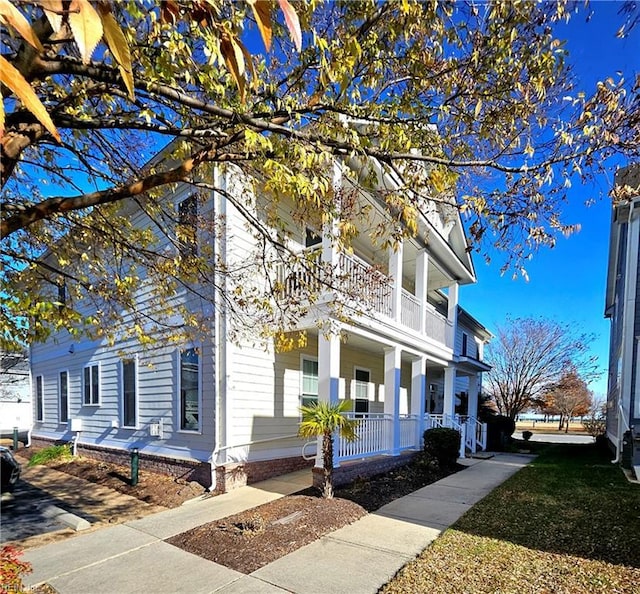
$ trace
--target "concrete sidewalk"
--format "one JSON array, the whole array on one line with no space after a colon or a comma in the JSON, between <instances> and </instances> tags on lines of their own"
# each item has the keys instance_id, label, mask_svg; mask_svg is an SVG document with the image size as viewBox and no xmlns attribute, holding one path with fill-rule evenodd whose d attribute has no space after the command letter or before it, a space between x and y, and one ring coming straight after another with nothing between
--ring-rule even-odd
<instances>
[{"instance_id":1,"label":"concrete sidewalk","mask_svg":"<svg viewBox=\"0 0 640 594\"><path fill-rule=\"evenodd\" d=\"M147 591L155 593L239 593L264 594L282 592L309 593L373 593L474 504L531 460L531 456L498 453L494 458L484 460L468 459L466 469L389 504L355 522L320 539L248 575L243 574L186 552L164 542L168 537L297 491L309 486L311 477L308 469L240 489L224 495L191 503L137 520L27 551L23 557L33 565L33 573L24 580L26 586L47 582L61 594L127 594Z\"/></svg>"}]
</instances>

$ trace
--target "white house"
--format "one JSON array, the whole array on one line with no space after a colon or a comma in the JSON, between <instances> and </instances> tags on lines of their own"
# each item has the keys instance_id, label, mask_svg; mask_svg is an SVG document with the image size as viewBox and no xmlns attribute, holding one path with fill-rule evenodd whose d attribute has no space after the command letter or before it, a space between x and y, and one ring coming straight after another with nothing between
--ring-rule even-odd
<instances>
[{"instance_id":1,"label":"white house","mask_svg":"<svg viewBox=\"0 0 640 594\"><path fill-rule=\"evenodd\" d=\"M607 437L617 454L616 459L622 459L624 434L631 430L640 438L640 163L618 170L615 180L616 186L633 188L614 204L612 217L607 279L605 316L611 320L611 329L607 405ZM636 465L640 464L640 446L638 453L634 455ZM631 439L627 445L634 447Z\"/></svg>"},{"instance_id":2,"label":"white house","mask_svg":"<svg viewBox=\"0 0 640 594\"><path fill-rule=\"evenodd\" d=\"M132 341L109 346L106 342L81 340L61 332L43 344L33 344L30 353L35 423L33 435L40 442L77 438L78 449L88 455L126 461L132 448L139 449L142 464L199 480L205 485L225 489L309 465L317 445L304 443L296 435L300 418L299 405L319 399L333 401L345 398L353 401L353 414L360 419L357 442L337 444L336 463L345 471L370 459L377 470L405 459L401 454L418 449L423 431L430 426L451 425L465 434L463 449L475 451L484 434L476 416L482 373L490 369L483 361L483 347L492 335L458 304L459 287L477 280L458 210L447 204L425 204L415 237L390 248L377 247L366 232L354 238L352 253L337 249L331 222L320 229L293 221L283 203L279 214L289 230L287 247L305 257L274 266L272 279L260 278L262 268L248 257L256 243L229 193L245 191L238 171L226 166L215 170L216 186L225 190L197 199L186 184L173 195L177 220L184 224L186 213L223 215L225 223L211 237L200 229L198 240L207 242L215 258L230 270L247 261L254 282L271 282L282 300L305 302L310 287L318 293L290 330L306 339L284 351L238 327L239 322L224 305L225 279L208 288L213 294L210 330L201 340L175 345L163 340L144 348ZM358 192L356 200L368 208L359 223L366 230L389 215L384 202L374 193ZM336 186L348 192L358 167L355 163L335 165ZM182 299L196 307L203 307L186 288ZM138 225L150 224L142 212L131 212ZM256 216L261 216L261 195L253 203ZM394 179L380 179L380 184L393 185Z\"/></svg>"}]
</instances>

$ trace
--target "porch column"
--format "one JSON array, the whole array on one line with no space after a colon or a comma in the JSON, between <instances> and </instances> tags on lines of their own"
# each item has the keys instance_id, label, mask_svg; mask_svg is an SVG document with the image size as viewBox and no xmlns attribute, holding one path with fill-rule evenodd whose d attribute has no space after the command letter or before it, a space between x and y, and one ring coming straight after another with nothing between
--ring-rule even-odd
<instances>
[{"instance_id":1,"label":"porch column","mask_svg":"<svg viewBox=\"0 0 640 594\"><path fill-rule=\"evenodd\" d=\"M403 272L403 242L399 241L397 244L389 248L389 275L393 280L393 285L391 307L391 317L396 321L400 321L401 317L402 276Z\"/></svg>"},{"instance_id":2,"label":"porch column","mask_svg":"<svg viewBox=\"0 0 640 594\"><path fill-rule=\"evenodd\" d=\"M448 312L447 316L448 326L447 346L453 349L455 345L455 336L457 325L457 310L459 295L459 286L457 282L455 282L448 286Z\"/></svg>"},{"instance_id":3,"label":"porch column","mask_svg":"<svg viewBox=\"0 0 640 594\"><path fill-rule=\"evenodd\" d=\"M418 252L416 261L415 284L415 294L421 304L420 317L420 333L424 335L426 332L426 312L427 298L428 276L428 265L429 261L427 252L423 249Z\"/></svg>"},{"instance_id":4,"label":"porch column","mask_svg":"<svg viewBox=\"0 0 640 594\"><path fill-rule=\"evenodd\" d=\"M389 445L392 455L399 455L400 451L400 430L399 407L400 396L401 358L401 350L397 347L385 349L384 362L385 371L384 376L384 388L385 392L384 399L384 413L392 416L391 427L391 432L389 438Z\"/></svg>"},{"instance_id":5,"label":"porch column","mask_svg":"<svg viewBox=\"0 0 640 594\"><path fill-rule=\"evenodd\" d=\"M413 360L412 365L411 405L411 414L417 417L416 428L416 445L420 450L422 443L422 438L424 431L425 403L426 391L426 357L422 356Z\"/></svg>"},{"instance_id":6,"label":"porch column","mask_svg":"<svg viewBox=\"0 0 640 594\"><path fill-rule=\"evenodd\" d=\"M468 410L467 412L468 416L473 417L477 419L478 411L478 374L474 374L469 377L468 388Z\"/></svg>"},{"instance_id":7,"label":"porch column","mask_svg":"<svg viewBox=\"0 0 640 594\"><path fill-rule=\"evenodd\" d=\"M327 333L320 331L318 337L318 400L330 403L337 403L339 398L340 354L340 336L336 333ZM323 465L321 440L318 440L316 462L316 467L322 467ZM338 466L337 458L338 452L336 446L334 449L334 467ZM337 438L334 443L337 447Z\"/></svg>"},{"instance_id":8,"label":"porch column","mask_svg":"<svg viewBox=\"0 0 640 594\"><path fill-rule=\"evenodd\" d=\"M324 270L322 274L322 278L329 276L328 280L335 286L336 280L340 278L340 260L337 239L340 234L338 217L333 217L324 222L322 230L321 255L321 261L324 266ZM333 187L334 195L338 197L342 181L342 173L339 165L334 162L333 171ZM329 287L325 286L320 289L323 294L329 291ZM337 205L338 212L341 206Z\"/></svg>"},{"instance_id":9,"label":"porch column","mask_svg":"<svg viewBox=\"0 0 640 594\"><path fill-rule=\"evenodd\" d=\"M451 367L444 368L444 397L443 414L453 417L455 413L455 397L454 393L456 372L455 367Z\"/></svg>"}]
</instances>

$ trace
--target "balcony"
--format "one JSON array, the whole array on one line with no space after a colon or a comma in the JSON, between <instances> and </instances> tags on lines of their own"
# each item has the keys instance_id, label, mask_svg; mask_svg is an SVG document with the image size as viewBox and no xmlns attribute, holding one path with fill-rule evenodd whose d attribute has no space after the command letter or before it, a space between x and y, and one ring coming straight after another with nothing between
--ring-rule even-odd
<instances>
[{"instance_id":1,"label":"balcony","mask_svg":"<svg viewBox=\"0 0 640 594\"><path fill-rule=\"evenodd\" d=\"M381 321L392 321L397 325L433 339L448 346L452 346L453 335L447 318L436 311L429 304L423 305L420 299L405 289L401 288L399 317L394 316L394 284L393 279L354 255L340 254L337 269L326 269L320 260L319 249L307 253L307 258L293 266L280 266L277 270L277 283L282 292L282 296L302 302L308 298L309 294L321 292L325 283L324 289L330 291L333 287L338 293L338 300L353 309L359 314L366 315Z\"/></svg>"}]
</instances>

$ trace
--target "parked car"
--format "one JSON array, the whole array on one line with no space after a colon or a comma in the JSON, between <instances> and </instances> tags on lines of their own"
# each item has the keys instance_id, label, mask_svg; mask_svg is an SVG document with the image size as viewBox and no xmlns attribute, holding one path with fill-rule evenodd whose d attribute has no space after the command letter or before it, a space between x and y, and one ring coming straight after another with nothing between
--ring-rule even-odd
<instances>
[{"instance_id":1,"label":"parked car","mask_svg":"<svg viewBox=\"0 0 640 594\"><path fill-rule=\"evenodd\" d=\"M0 471L1 493L8 492L13 490L21 474L21 465L14 457L10 449L0 445L0 452L1 466Z\"/></svg>"}]
</instances>

